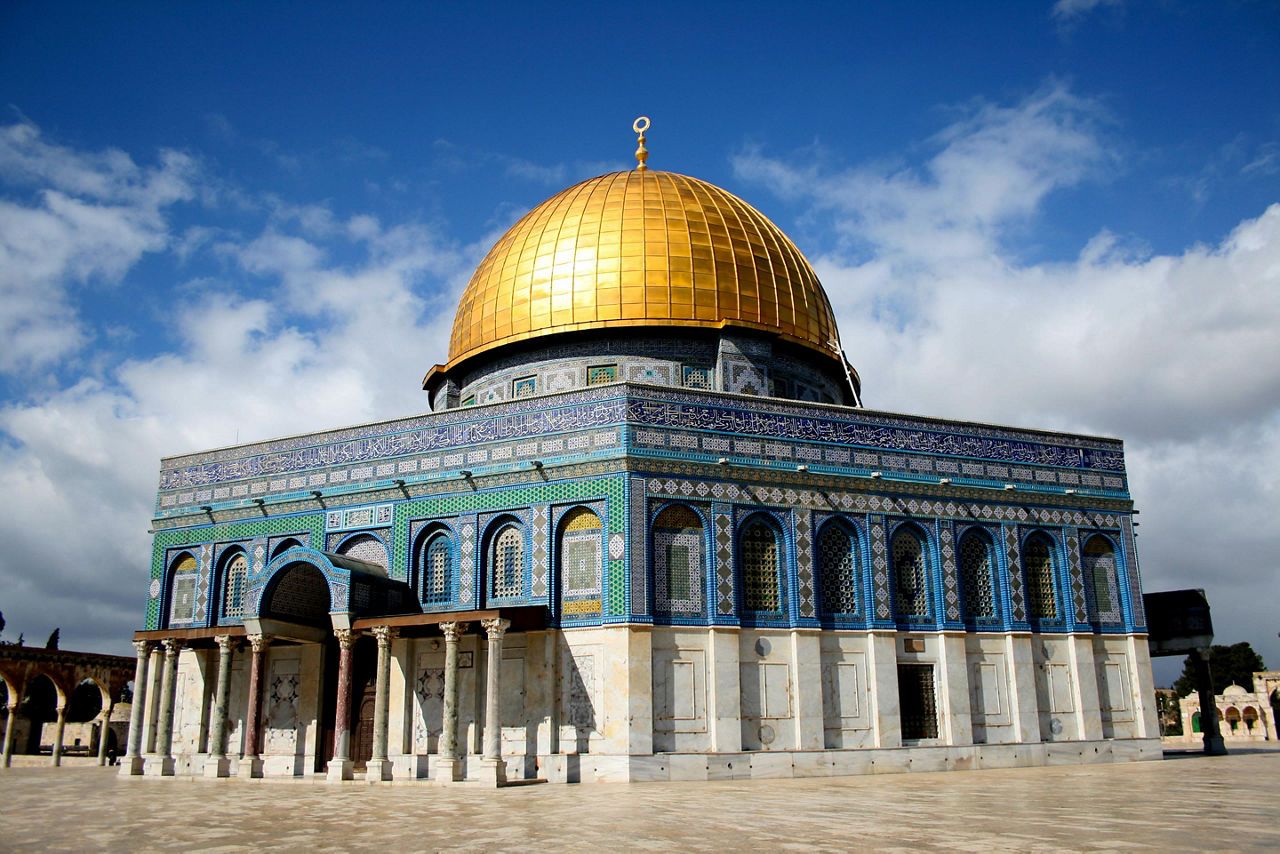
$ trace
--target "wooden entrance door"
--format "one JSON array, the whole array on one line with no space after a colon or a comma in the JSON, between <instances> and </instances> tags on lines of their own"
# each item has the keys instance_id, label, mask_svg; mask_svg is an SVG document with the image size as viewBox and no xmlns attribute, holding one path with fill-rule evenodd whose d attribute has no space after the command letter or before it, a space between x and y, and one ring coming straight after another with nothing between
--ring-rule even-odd
<instances>
[{"instance_id":1,"label":"wooden entrance door","mask_svg":"<svg viewBox=\"0 0 1280 854\"><path fill-rule=\"evenodd\" d=\"M356 713L352 728L352 742L351 746L354 768L358 770L366 768L368 760L372 759L375 697L375 684L372 679L365 683L361 692L355 699L355 707Z\"/></svg>"}]
</instances>

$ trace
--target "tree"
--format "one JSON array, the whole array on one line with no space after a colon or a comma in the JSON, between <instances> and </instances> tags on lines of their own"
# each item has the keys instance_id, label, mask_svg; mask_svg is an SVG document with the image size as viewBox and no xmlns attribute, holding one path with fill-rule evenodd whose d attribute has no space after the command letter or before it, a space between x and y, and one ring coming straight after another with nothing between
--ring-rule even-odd
<instances>
[{"instance_id":1,"label":"tree","mask_svg":"<svg viewBox=\"0 0 1280 854\"><path fill-rule=\"evenodd\" d=\"M49 637L46 643L46 649L57 650L58 648L60 632L60 627L56 627Z\"/></svg>"},{"instance_id":2,"label":"tree","mask_svg":"<svg viewBox=\"0 0 1280 854\"><path fill-rule=\"evenodd\" d=\"M1251 646L1248 642L1241 642L1229 646L1216 644L1211 647L1210 664L1215 692L1219 693L1233 683L1252 691L1254 672L1266 669L1263 659ZM1173 686L1179 697L1186 697L1197 690L1193 659L1189 655L1184 662L1182 674Z\"/></svg>"}]
</instances>

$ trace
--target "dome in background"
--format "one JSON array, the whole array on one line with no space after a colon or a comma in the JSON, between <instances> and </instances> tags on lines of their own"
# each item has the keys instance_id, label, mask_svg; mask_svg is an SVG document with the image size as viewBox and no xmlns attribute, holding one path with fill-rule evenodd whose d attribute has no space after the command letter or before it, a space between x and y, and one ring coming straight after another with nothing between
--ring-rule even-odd
<instances>
[{"instance_id":1,"label":"dome in background","mask_svg":"<svg viewBox=\"0 0 1280 854\"><path fill-rule=\"evenodd\" d=\"M700 327L714 329L736 327L767 332L838 361L842 360L832 308L810 264L785 234L755 208L721 188L688 176L642 169L603 175L570 187L539 205L508 230L483 260L462 295L452 330L448 369L501 346L565 332L624 327Z\"/></svg>"}]
</instances>

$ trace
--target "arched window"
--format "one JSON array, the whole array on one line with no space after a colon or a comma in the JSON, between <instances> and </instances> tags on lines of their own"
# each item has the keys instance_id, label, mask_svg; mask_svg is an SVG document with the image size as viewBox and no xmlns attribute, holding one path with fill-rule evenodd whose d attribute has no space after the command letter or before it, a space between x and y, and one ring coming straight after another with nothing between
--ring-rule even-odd
<instances>
[{"instance_id":1,"label":"arched window","mask_svg":"<svg viewBox=\"0 0 1280 854\"><path fill-rule=\"evenodd\" d=\"M198 563L190 553L184 553L174 561L171 567L170 592L170 606L169 619L170 623L190 623L194 618L196 603L196 588L198 573Z\"/></svg>"},{"instance_id":2,"label":"arched window","mask_svg":"<svg viewBox=\"0 0 1280 854\"><path fill-rule=\"evenodd\" d=\"M1037 533L1029 537L1024 544L1023 557L1029 615L1032 619L1049 620L1057 618L1057 607L1053 563L1050 543L1044 535Z\"/></svg>"},{"instance_id":3,"label":"arched window","mask_svg":"<svg viewBox=\"0 0 1280 854\"><path fill-rule=\"evenodd\" d=\"M780 552L776 530L762 520L756 520L747 525L741 537L741 561L745 610L756 612L778 612L782 610L779 582L779 560Z\"/></svg>"},{"instance_id":4,"label":"arched window","mask_svg":"<svg viewBox=\"0 0 1280 854\"><path fill-rule=\"evenodd\" d=\"M1083 552L1083 565L1090 618L1100 623L1115 624L1122 620L1115 553L1111 541L1102 535L1093 535L1086 543Z\"/></svg>"},{"instance_id":5,"label":"arched window","mask_svg":"<svg viewBox=\"0 0 1280 854\"><path fill-rule=\"evenodd\" d=\"M672 505L660 512L653 522L653 552L655 613L664 616L700 616L703 612L703 595L705 572L705 540L702 518L690 508L682 505Z\"/></svg>"},{"instance_id":6,"label":"arched window","mask_svg":"<svg viewBox=\"0 0 1280 854\"><path fill-rule=\"evenodd\" d=\"M425 605L437 605L449 602L452 596L453 570L453 544L448 532L443 529L428 534L423 542L418 558L418 590L420 601Z\"/></svg>"},{"instance_id":7,"label":"arched window","mask_svg":"<svg viewBox=\"0 0 1280 854\"><path fill-rule=\"evenodd\" d=\"M244 614L244 604L248 573L248 562L244 552L238 550L224 563L221 594L221 617L226 618L241 618Z\"/></svg>"},{"instance_id":8,"label":"arched window","mask_svg":"<svg viewBox=\"0 0 1280 854\"><path fill-rule=\"evenodd\" d=\"M917 531L905 525L895 533L891 544L892 576L895 587L895 600L898 615L902 617L926 617L930 613L928 584L923 539Z\"/></svg>"},{"instance_id":9,"label":"arched window","mask_svg":"<svg viewBox=\"0 0 1280 854\"><path fill-rule=\"evenodd\" d=\"M975 531L969 531L961 539L959 546L960 577L962 586L964 617L971 619L994 618L996 614L993 594L992 573L992 552L990 540L984 535Z\"/></svg>"},{"instance_id":10,"label":"arched window","mask_svg":"<svg viewBox=\"0 0 1280 854\"><path fill-rule=\"evenodd\" d=\"M838 523L831 523L824 527L819 539L818 556L822 611L827 614L853 615L859 613L858 592L859 562L854 538L846 527Z\"/></svg>"},{"instance_id":11,"label":"arched window","mask_svg":"<svg viewBox=\"0 0 1280 854\"><path fill-rule=\"evenodd\" d=\"M561 595L564 613L585 613L589 610L587 603L598 603L602 588L603 546L602 542L603 530L600 518L592 511L582 506L567 512L561 521L559 550ZM579 600L581 604L569 604Z\"/></svg>"},{"instance_id":12,"label":"arched window","mask_svg":"<svg viewBox=\"0 0 1280 854\"><path fill-rule=\"evenodd\" d=\"M351 557L362 561L380 566L385 570L389 563L386 546L379 538L371 534L359 534L349 538L342 542L337 551L339 555Z\"/></svg>"},{"instance_id":13,"label":"arched window","mask_svg":"<svg viewBox=\"0 0 1280 854\"><path fill-rule=\"evenodd\" d=\"M516 524L508 524L493 537L490 550L490 585L491 595L496 598L515 598L523 595L524 557L524 541L521 529Z\"/></svg>"}]
</instances>

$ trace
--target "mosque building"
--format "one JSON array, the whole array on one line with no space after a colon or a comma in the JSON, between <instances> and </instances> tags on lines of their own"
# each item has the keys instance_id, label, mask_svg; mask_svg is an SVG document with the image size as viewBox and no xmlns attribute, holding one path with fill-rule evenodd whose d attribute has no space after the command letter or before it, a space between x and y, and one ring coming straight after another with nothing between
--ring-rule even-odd
<instances>
[{"instance_id":1,"label":"mosque building","mask_svg":"<svg viewBox=\"0 0 1280 854\"><path fill-rule=\"evenodd\" d=\"M163 459L144 629L137 632L136 692L124 774L436 781L640 781L824 775L1152 759L1161 757L1123 444L1114 439L895 414L862 407L860 378L842 352L830 303L813 269L791 239L750 204L703 180L647 168L643 118L636 168L583 181L536 206L496 243L465 287L452 328L448 361L426 372L427 414Z\"/></svg>"}]
</instances>

